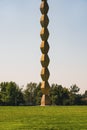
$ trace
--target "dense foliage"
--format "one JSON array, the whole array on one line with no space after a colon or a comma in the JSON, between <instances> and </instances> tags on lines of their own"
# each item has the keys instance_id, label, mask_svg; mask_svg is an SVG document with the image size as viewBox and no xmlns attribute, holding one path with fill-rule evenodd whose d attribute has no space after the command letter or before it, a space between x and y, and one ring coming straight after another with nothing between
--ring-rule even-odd
<instances>
[{"instance_id":1,"label":"dense foliage","mask_svg":"<svg viewBox=\"0 0 87 130\"><path fill-rule=\"evenodd\" d=\"M32 82L27 84L25 89L21 89L15 82L3 82L1 83L0 84L0 105L6 106L7 105L13 106L22 105L40 105L40 101L41 99L42 93L40 88L41 84L33 83ZM79 92L80 88L76 85L71 85L69 89L65 87L64 87L61 85L56 84L52 84L50 90L49 97L50 95L51 104L54 105L87 105L87 89L84 94L79 94Z\"/></svg>"}]
</instances>

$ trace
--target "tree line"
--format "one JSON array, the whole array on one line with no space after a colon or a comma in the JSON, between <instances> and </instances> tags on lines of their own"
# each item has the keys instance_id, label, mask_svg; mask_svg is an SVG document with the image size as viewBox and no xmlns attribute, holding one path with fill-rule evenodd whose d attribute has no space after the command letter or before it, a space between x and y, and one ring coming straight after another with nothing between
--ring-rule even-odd
<instances>
[{"instance_id":1,"label":"tree line","mask_svg":"<svg viewBox=\"0 0 87 130\"><path fill-rule=\"evenodd\" d=\"M38 83L32 83L32 82L27 84L25 89L24 89L20 87L14 82L1 82L0 85L0 105L3 106L15 106L24 105L28 105L32 106L31 105L35 106L36 105L40 105L40 103L42 95L41 88L40 89L41 83L37 84ZM86 91L82 94L79 94L79 92L80 88L75 84L71 86L70 87L70 88L63 87L62 85L54 84L52 84L50 90L49 94L52 106L53 105L87 105L87 90L84 90Z\"/></svg>"}]
</instances>

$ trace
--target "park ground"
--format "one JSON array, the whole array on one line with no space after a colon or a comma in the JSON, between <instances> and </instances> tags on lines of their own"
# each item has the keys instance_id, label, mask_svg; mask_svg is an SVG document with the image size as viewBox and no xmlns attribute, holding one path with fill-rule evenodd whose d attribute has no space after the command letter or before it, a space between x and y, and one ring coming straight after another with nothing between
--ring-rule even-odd
<instances>
[{"instance_id":1,"label":"park ground","mask_svg":"<svg viewBox=\"0 0 87 130\"><path fill-rule=\"evenodd\" d=\"M0 130L87 130L87 106L52 106L42 107L38 106L32 107L27 106L11 107L7 106L5 107L1 106L0 109Z\"/></svg>"}]
</instances>

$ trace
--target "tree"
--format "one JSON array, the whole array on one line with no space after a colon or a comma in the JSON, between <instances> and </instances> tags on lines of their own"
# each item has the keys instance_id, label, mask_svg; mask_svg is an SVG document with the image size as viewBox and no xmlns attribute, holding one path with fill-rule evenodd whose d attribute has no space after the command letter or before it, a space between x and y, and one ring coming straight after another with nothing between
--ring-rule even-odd
<instances>
[{"instance_id":1,"label":"tree","mask_svg":"<svg viewBox=\"0 0 87 130\"><path fill-rule=\"evenodd\" d=\"M2 105L6 105L7 100L6 95L7 97L6 91L6 87L8 84L8 82L2 82L0 85L0 96L1 100L0 98Z\"/></svg>"},{"instance_id":2,"label":"tree","mask_svg":"<svg viewBox=\"0 0 87 130\"><path fill-rule=\"evenodd\" d=\"M53 105L68 105L69 103L68 104L69 100L69 92L67 88L63 88L62 85L52 84L51 88L50 89L50 96L52 104Z\"/></svg>"},{"instance_id":3,"label":"tree","mask_svg":"<svg viewBox=\"0 0 87 130\"><path fill-rule=\"evenodd\" d=\"M85 90L84 97L87 98L87 90Z\"/></svg>"},{"instance_id":4,"label":"tree","mask_svg":"<svg viewBox=\"0 0 87 130\"><path fill-rule=\"evenodd\" d=\"M75 83L74 85L70 86L70 92L74 94L78 93L80 89Z\"/></svg>"},{"instance_id":5,"label":"tree","mask_svg":"<svg viewBox=\"0 0 87 130\"><path fill-rule=\"evenodd\" d=\"M85 90L85 92L82 96L81 102L82 100L82 105L87 105L87 90Z\"/></svg>"},{"instance_id":6,"label":"tree","mask_svg":"<svg viewBox=\"0 0 87 130\"><path fill-rule=\"evenodd\" d=\"M28 83L25 90L24 91L24 97L26 105L35 105L35 93L34 92L37 86L37 84L35 83L30 82L32 83Z\"/></svg>"},{"instance_id":7,"label":"tree","mask_svg":"<svg viewBox=\"0 0 87 130\"><path fill-rule=\"evenodd\" d=\"M78 93L80 89L75 83L74 85L70 86L70 105L74 105L79 104L77 103L81 101L79 101L80 99L80 95L76 93Z\"/></svg>"},{"instance_id":8,"label":"tree","mask_svg":"<svg viewBox=\"0 0 87 130\"><path fill-rule=\"evenodd\" d=\"M18 104L23 103L24 99L23 101L23 95L21 91L22 90L18 88L20 87L14 82L2 82L0 85L0 90L1 100L3 105L20 105ZM22 96L19 96L20 95Z\"/></svg>"},{"instance_id":9,"label":"tree","mask_svg":"<svg viewBox=\"0 0 87 130\"><path fill-rule=\"evenodd\" d=\"M41 103L42 92L41 91L41 83L40 83L38 84L37 85L37 86L34 92L35 94L35 105L40 105Z\"/></svg>"}]
</instances>

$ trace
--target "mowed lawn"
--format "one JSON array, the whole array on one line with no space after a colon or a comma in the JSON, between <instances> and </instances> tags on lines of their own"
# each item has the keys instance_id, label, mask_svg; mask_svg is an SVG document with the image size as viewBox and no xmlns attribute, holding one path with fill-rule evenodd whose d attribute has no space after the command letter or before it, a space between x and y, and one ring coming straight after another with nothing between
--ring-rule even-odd
<instances>
[{"instance_id":1,"label":"mowed lawn","mask_svg":"<svg viewBox=\"0 0 87 130\"><path fill-rule=\"evenodd\" d=\"M30 107L26 106L25 108L24 106L18 107L5 107L1 106L0 109L0 130L87 130L87 106L55 106L39 107L41 106Z\"/></svg>"}]
</instances>

